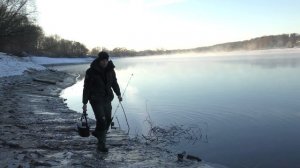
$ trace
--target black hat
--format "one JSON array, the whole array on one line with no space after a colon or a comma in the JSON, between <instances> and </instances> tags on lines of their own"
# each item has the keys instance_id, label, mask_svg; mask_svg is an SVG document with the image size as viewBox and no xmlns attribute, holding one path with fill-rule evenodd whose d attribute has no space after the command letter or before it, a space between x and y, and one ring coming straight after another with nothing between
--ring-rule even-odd
<instances>
[{"instance_id":1,"label":"black hat","mask_svg":"<svg viewBox=\"0 0 300 168\"><path fill-rule=\"evenodd\" d=\"M99 51L98 58L99 60L103 60L104 59L108 60L109 58L109 56L107 52L101 51L100 53Z\"/></svg>"}]
</instances>

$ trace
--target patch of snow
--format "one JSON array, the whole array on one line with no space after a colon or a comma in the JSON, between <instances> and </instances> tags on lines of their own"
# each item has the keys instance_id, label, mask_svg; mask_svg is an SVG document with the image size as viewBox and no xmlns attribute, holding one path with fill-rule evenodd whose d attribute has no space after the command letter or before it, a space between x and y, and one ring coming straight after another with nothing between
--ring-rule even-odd
<instances>
[{"instance_id":1,"label":"patch of snow","mask_svg":"<svg viewBox=\"0 0 300 168\"><path fill-rule=\"evenodd\" d=\"M89 63L91 62L95 59L91 58L87 57L88 58L54 58L46 57L42 57L30 56L32 57L27 57L27 59L37 64L43 65L56 64L72 64Z\"/></svg>"},{"instance_id":2,"label":"patch of snow","mask_svg":"<svg viewBox=\"0 0 300 168\"><path fill-rule=\"evenodd\" d=\"M0 77L12 76L17 75L22 75L24 71L30 69L40 70L44 70L47 69L43 66L36 64L25 58L18 57L16 56L11 56L0 52Z\"/></svg>"}]
</instances>

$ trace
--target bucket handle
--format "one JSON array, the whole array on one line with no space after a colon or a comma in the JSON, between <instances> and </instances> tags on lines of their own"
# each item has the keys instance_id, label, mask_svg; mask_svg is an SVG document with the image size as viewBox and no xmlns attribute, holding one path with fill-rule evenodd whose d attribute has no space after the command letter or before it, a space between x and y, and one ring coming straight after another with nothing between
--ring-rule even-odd
<instances>
[{"instance_id":1,"label":"bucket handle","mask_svg":"<svg viewBox=\"0 0 300 168\"><path fill-rule=\"evenodd\" d=\"M86 111L83 111L81 118L81 123L84 118L87 125L88 127L88 123L87 119L88 113L87 115Z\"/></svg>"}]
</instances>

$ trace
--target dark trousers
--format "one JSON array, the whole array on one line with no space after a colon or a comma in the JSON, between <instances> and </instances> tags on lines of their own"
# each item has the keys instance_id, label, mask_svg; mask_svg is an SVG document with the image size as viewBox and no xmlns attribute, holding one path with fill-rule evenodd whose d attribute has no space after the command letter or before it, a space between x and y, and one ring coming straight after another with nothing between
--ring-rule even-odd
<instances>
[{"instance_id":1,"label":"dark trousers","mask_svg":"<svg viewBox=\"0 0 300 168\"><path fill-rule=\"evenodd\" d=\"M96 126L95 131L99 142L102 143L102 142L105 143L106 136L106 132L109 128L111 121L111 115L112 107L111 102L93 102L92 100L91 104L96 120Z\"/></svg>"}]
</instances>

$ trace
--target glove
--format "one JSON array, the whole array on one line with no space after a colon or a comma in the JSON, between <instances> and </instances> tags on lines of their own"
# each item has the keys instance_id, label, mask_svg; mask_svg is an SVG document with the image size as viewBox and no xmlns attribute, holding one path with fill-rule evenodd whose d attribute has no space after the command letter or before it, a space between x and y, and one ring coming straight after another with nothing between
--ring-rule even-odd
<instances>
[{"instance_id":1,"label":"glove","mask_svg":"<svg viewBox=\"0 0 300 168\"><path fill-rule=\"evenodd\" d=\"M121 102L123 100L121 96L118 96L119 101Z\"/></svg>"}]
</instances>

